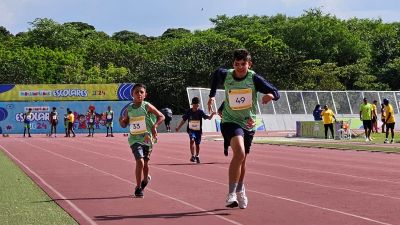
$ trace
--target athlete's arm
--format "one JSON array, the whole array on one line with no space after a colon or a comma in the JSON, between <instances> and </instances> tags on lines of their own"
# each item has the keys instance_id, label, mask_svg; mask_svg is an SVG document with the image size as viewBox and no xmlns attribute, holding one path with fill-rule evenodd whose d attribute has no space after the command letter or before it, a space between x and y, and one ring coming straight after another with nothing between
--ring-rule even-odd
<instances>
[{"instance_id":1,"label":"athlete's arm","mask_svg":"<svg viewBox=\"0 0 400 225\"><path fill-rule=\"evenodd\" d=\"M213 112L212 107L215 101L215 97L217 89L220 84L223 84L226 78L227 74L227 70L222 68L219 68L211 74L210 73L211 83L211 88L209 96L208 105L208 110L209 112Z\"/></svg>"},{"instance_id":2,"label":"athlete's arm","mask_svg":"<svg viewBox=\"0 0 400 225\"><path fill-rule=\"evenodd\" d=\"M267 81L261 76L256 74L253 78L253 83L254 81L256 91L257 91L266 95L262 97L262 103L265 104L269 102L271 100L277 101L280 97L280 95L278 89L272 85L272 84Z\"/></svg>"},{"instance_id":3,"label":"athlete's arm","mask_svg":"<svg viewBox=\"0 0 400 225\"><path fill-rule=\"evenodd\" d=\"M151 129L152 129L152 134L154 139L157 139L157 127L165 120L165 116L155 107L151 104L149 103L147 106L147 111L150 113L154 114L157 118L157 120Z\"/></svg>"},{"instance_id":4,"label":"athlete's arm","mask_svg":"<svg viewBox=\"0 0 400 225\"><path fill-rule=\"evenodd\" d=\"M128 112L126 109L124 113L119 119L120 126L123 128L126 128L129 122L128 113Z\"/></svg>"}]
</instances>

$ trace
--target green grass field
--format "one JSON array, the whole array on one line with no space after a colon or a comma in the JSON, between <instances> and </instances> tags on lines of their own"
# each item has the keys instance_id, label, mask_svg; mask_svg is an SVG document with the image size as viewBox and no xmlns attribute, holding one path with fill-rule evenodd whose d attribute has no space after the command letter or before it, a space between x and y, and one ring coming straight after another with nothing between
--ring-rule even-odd
<instances>
[{"instance_id":1,"label":"green grass field","mask_svg":"<svg viewBox=\"0 0 400 225\"><path fill-rule=\"evenodd\" d=\"M398 145L400 138L396 142L396 137L399 137L400 133L395 133L395 144L384 144L385 134L381 133L375 133L370 136L374 139L370 142L366 143L363 132L358 132L358 137L353 138L350 140L330 140L326 141L323 139L310 139L308 140L303 138L300 140L297 138L282 138L278 139L268 138L255 138L253 143L259 143L290 146L306 147L310 147L330 149L346 150L365 151L377 152L396 153L400 153L400 146ZM391 138L390 133L389 135L389 141Z\"/></svg>"},{"instance_id":2,"label":"green grass field","mask_svg":"<svg viewBox=\"0 0 400 225\"><path fill-rule=\"evenodd\" d=\"M37 225L72 224L77 224L75 220L71 217L61 208L54 202L22 171L0 150L0 172L1 176L0 185L0 225L20 225L33 224Z\"/></svg>"}]
</instances>

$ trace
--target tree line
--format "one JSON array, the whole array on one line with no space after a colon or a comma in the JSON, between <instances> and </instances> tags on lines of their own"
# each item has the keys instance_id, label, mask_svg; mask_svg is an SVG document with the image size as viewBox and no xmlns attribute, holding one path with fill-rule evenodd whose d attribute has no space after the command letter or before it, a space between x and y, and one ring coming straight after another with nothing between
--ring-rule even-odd
<instances>
[{"instance_id":1,"label":"tree line","mask_svg":"<svg viewBox=\"0 0 400 225\"><path fill-rule=\"evenodd\" d=\"M400 22L385 23L380 19L361 19L355 18L342 20L317 8L307 10L299 17L289 17L283 14L271 16L257 16L241 15L229 17L225 15L220 15L210 19L214 26L210 29L190 31L184 28L170 28L158 37L151 37L131 31L124 30L109 35L86 23L80 22L69 22L61 24L47 18L39 18L31 22L28 31L12 34L4 27L0 25L0 83L8 84L110 83L142 82L148 86L148 100L159 108L167 106L171 108L177 113L183 113L188 106L186 91L186 87L209 87L209 75L217 67L232 67L232 51L237 48L246 48L253 54L254 70L282 90L398 90L400 86Z\"/></svg>"}]
</instances>

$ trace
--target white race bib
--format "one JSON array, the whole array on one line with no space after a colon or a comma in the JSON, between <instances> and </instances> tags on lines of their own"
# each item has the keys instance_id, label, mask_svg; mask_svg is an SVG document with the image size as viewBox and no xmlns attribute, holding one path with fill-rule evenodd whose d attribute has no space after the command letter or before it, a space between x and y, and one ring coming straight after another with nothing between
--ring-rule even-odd
<instances>
[{"instance_id":1,"label":"white race bib","mask_svg":"<svg viewBox=\"0 0 400 225\"><path fill-rule=\"evenodd\" d=\"M55 115L51 117L53 118L51 119L56 120L57 118L57 116Z\"/></svg>"},{"instance_id":2,"label":"white race bib","mask_svg":"<svg viewBox=\"0 0 400 225\"><path fill-rule=\"evenodd\" d=\"M230 90L228 94L229 98L229 104L233 111L234 110L241 110L251 108L252 104L252 89L248 88L249 89L234 89Z\"/></svg>"},{"instance_id":3,"label":"white race bib","mask_svg":"<svg viewBox=\"0 0 400 225\"><path fill-rule=\"evenodd\" d=\"M107 119L110 119L108 120L112 119L112 115L110 114L108 114L107 117Z\"/></svg>"},{"instance_id":4,"label":"white race bib","mask_svg":"<svg viewBox=\"0 0 400 225\"><path fill-rule=\"evenodd\" d=\"M93 118L90 118L89 121L91 123L93 123Z\"/></svg>"},{"instance_id":5,"label":"white race bib","mask_svg":"<svg viewBox=\"0 0 400 225\"><path fill-rule=\"evenodd\" d=\"M194 130L200 130L200 120L193 120L189 121L189 129Z\"/></svg>"},{"instance_id":6,"label":"white race bib","mask_svg":"<svg viewBox=\"0 0 400 225\"><path fill-rule=\"evenodd\" d=\"M130 117L129 121L130 127L130 133L133 135L142 134L147 132L146 124L145 120L145 116L140 116L138 117Z\"/></svg>"}]
</instances>

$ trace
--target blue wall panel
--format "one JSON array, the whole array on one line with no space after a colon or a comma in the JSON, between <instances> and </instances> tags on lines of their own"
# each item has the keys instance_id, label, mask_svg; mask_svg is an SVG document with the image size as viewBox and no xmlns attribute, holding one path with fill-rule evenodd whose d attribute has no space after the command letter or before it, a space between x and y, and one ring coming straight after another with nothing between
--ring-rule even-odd
<instances>
[{"instance_id":1,"label":"blue wall panel","mask_svg":"<svg viewBox=\"0 0 400 225\"><path fill-rule=\"evenodd\" d=\"M24 125L22 119L22 114L27 111L28 108L32 108L34 117L32 123L31 134L44 133L50 133L50 125L48 120L48 116L53 107L56 107L59 114L59 122L57 128L57 133L61 134L64 133L64 123L63 119L68 107L75 115L75 120L74 127L76 133L87 133L87 121L85 115L90 105L95 106L96 115L95 132L106 132L105 121L105 116L101 115L106 111L108 106L111 106L114 113L114 124L113 131L117 133L120 132L127 132L127 128L123 128L119 126L118 118L119 118L121 111L132 101L60 101L58 102L0 102L0 133L14 134L23 133L23 129Z\"/></svg>"}]
</instances>

